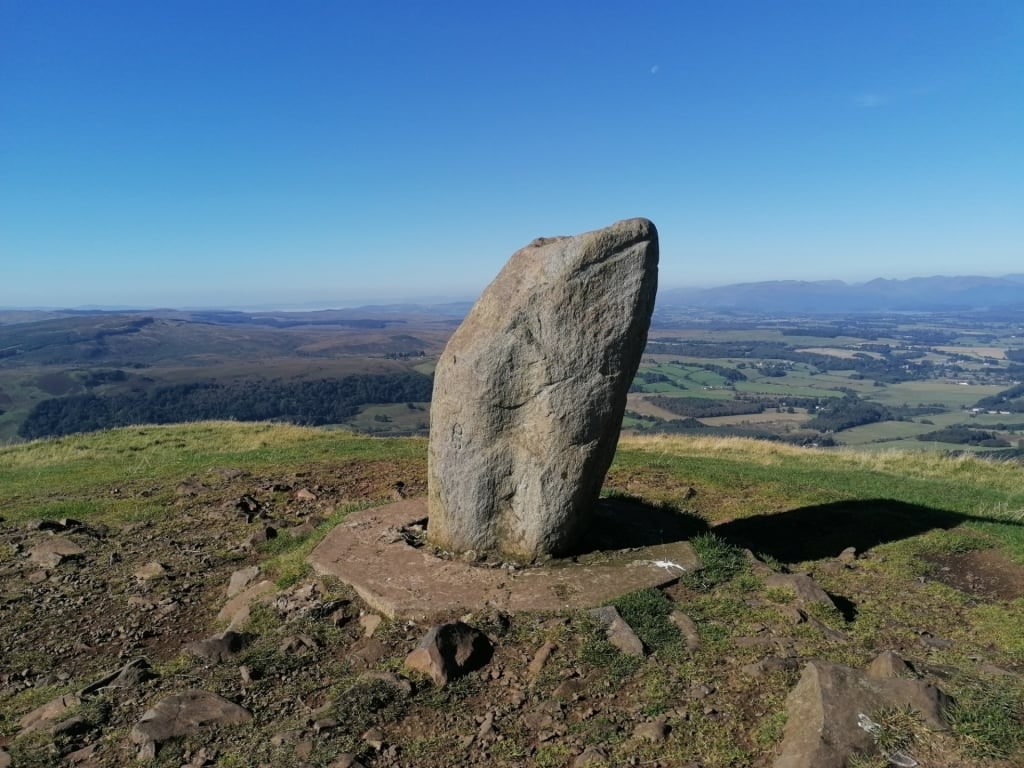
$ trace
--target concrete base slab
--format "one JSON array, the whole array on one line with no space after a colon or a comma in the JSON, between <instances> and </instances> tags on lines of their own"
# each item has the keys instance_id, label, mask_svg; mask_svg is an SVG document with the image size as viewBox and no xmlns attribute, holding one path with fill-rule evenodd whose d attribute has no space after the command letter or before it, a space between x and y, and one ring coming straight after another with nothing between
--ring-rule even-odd
<instances>
[{"instance_id":1,"label":"concrete base slab","mask_svg":"<svg viewBox=\"0 0 1024 768\"><path fill-rule=\"evenodd\" d=\"M315 548L309 558L317 573L334 576L349 584L373 608L393 618L425 620L441 614L454 615L491 608L511 611L541 611L595 607L636 589L664 586L677 580L683 573L700 569L700 560L688 542L678 541L619 550L594 551L575 559L557 560L543 565L517 569L490 567L437 557L426 547L414 548L397 533L427 518L426 499L413 499L352 513Z\"/></svg>"}]
</instances>

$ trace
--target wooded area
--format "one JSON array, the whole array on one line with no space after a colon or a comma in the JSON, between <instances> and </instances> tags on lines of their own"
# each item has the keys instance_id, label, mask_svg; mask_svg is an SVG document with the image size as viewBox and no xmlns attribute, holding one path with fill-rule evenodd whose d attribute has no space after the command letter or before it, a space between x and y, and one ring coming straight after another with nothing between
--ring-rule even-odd
<instances>
[{"instance_id":1,"label":"wooded area","mask_svg":"<svg viewBox=\"0 0 1024 768\"><path fill-rule=\"evenodd\" d=\"M198 382L160 387L153 390L110 395L85 394L44 400L35 406L18 430L21 437L31 439L139 424L163 424L213 419L230 419L242 421L285 421L302 425L320 425L338 423L355 414L359 406L369 403L416 402L430 400L432 392L432 378L418 373L364 374L311 381L291 381L250 379L234 383Z\"/></svg>"}]
</instances>

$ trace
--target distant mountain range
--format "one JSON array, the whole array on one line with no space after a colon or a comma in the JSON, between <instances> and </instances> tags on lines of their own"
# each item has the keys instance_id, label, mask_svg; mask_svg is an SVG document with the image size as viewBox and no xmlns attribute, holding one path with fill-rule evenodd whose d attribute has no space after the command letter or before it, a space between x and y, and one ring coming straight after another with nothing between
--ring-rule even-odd
<instances>
[{"instance_id":1,"label":"distant mountain range","mask_svg":"<svg viewBox=\"0 0 1024 768\"><path fill-rule=\"evenodd\" d=\"M879 278L863 283L848 283L838 280L810 281L788 280L740 283L708 288L661 288L658 293L656 310L665 313L689 308L729 313L812 314L836 314L894 312L951 312L997 310L1024 311L1024 273L999 277L953 276L918 277L900 280ZM465 300L442 303L397 303L314 310L298 309L289 310L158 309L99 307L35 310L0 308L0 325L76 316L112 314L126 315L143 314L158 318L231 325L261 325L280 328L300 326L383 327L391 324L440 317L456 323L468 312L474 301Z\"/></svg>"},{"instance_id":2,"label":"distant mountain range","mask_svg":"<svg viewBox=\"0 0 1024 768\"><path fill-rule=\"evenodd\" d=\"M734 312L833 314L870 312L891 312L970 311L1000 309L1024 309L1024 273L998 277L963 276L957 277L935 276L900 280L879 278L865 283L851 284L836 280L822 281L799 281L793 280L744 283L702 289L662 289L658 296L658 309L685 307Z\"/></svg>"}]
</instances>

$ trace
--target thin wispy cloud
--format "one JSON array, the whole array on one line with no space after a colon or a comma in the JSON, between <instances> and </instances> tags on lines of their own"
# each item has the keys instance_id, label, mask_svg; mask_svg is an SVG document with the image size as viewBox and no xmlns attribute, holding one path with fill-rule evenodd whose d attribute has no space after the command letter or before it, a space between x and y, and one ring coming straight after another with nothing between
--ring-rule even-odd
<instances>
[{"instance_id":1,"label":"thin wispy cloud","mask_svg":"<svg viewBox=\"0 0 1024 768\"><path fill-rule=\"evenodd\" d=\"M856 94L853 98L854 105L860 108L869 109L880 107L887 103L887 98L875 91L866 91Z\"/></svg>"},{"instance_id":2,"label":"thin wispy cloud","mask_svg":"<svg viewBox=\"0 0 1024 768\"><path fill-rule=\"evenodd\" d=\"M660 70L660 65L656 64L650 68L650 72L652 75L656 75Z\"/></svg>"}]
</instances>

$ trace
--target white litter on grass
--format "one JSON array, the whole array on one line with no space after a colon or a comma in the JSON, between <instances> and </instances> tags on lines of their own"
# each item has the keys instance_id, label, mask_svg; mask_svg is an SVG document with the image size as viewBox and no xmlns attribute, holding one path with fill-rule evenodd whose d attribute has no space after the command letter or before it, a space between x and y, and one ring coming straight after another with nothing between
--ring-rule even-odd
<instances>
[{"instance_id":1,"label":"white litter on grass","mask_svg":"<svg viewBox=\"0 0 1024 768\"><path fill-rule=\"evenodd\" d=\"M666 560L653 560L655 561L650 561L652 565L668 570L677 569L684 572L688 570L686 567L672 561Z\"/></svg>"},{"instance_id":2,"label":"white litter on grass","mask_svg":"<svg viewBox=\"0 0 1024 768\"><path fill-rule=\"evenodd\" d=\"M889 763L896 768L916 768L920 765L914 758L900 751L897 751L889 753L885 756Z\"/></svg>"},{"instance_id":3,"label":"white litter on grass","mask_svg":"<svg viewBox=\"0 0 1024 768\"><path fill-rule=\"evenodd\" d=\"M863 713L859 713L857 720L858 727L872 735L876 740L882 735L882 726L871 720L868 716Z\"/></svg>"},{"instance_id":4,"label":"white litter on grass","mask_svg":"<svg viewBox=\"0 0 1024 768\"><path fill-rule=\"evenodd\" d=\"M889 764L895 768L916 768L919 764L914 758L901 751L897 750L888 752L883 755ZM873 736L877 745L883 731L883 727L879 724L870 719L867 715L859 712L857 720L858 727L865 731Z\"/></svg>"}]
</instances>

